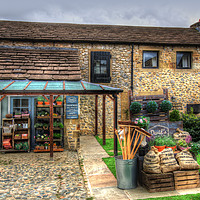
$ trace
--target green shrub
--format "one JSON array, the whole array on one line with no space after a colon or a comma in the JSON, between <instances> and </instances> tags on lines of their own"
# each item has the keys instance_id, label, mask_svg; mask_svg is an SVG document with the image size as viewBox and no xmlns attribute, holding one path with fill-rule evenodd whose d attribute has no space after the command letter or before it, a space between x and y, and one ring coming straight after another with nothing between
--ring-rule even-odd
<instances>
[{"instance_id":1,"label":"green shrub","mask_svg":"<svg viewBox=\"0 0 200 200\"><path fill-rule=\"evenodd\" d=\"M189 113L191 114L184 114L182 113L181 119L183 122L184 131L185 131L189 132L192 137L193 141L196 142L200 140L200 117L197 117L196 115Z\"/></svg>"},{"instance_id":2,"label":"green shrub","mask_svg":"<svg viewBox=\"0 0 200 200\"><path fill-rule=\"evenodd\" d=\"M138 102L133 102L132 104L131 102L130 109L130 110L132 113L133 114L141 113L140 112L142 108L142 105Z\"/></svg>"},{"instance_id":3,"label":"green shrub","mask_svg":"<svg viewBox=\"0 0 200 200\"><path fill-rule=\"evenodd\" d=\"M158 108L158 104L154 101L149 101L147 104L146 108L148 113L154 113Z\"/></svg>"},{"instance_id":4,"label":"green shrub","mask_svg":"<svg viewBox=\"0 0 200 200\"><path fill-rule=\"evenodd\" d=\"M181 116L179 111L177 110L172 110L174 111L170 112L170 121L180 121L181 120Z\"/></svg>"},{"instance_id":5,"label":"green shrub","mask_svg":"<svg viewBox=\"0 0 200 200\"><path fill-rule=\"evenodd\" d=\"M161 104L160 103L161 111L165 112L169 112L167 111L171 110L172 106L172 103L171 102L167 100L163 100Z\"/></svg>"}]
</instances>

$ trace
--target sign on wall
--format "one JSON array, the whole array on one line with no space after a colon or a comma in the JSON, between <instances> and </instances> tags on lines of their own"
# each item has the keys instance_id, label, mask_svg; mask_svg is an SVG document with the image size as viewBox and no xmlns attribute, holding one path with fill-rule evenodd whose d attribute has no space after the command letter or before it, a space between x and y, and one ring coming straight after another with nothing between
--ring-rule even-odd
<instances>
[{"instance_id":1,"label":"sign on wall","mask_svg":"<svg viewBox=\"0 0 200 200\"><path fill-rule=\"evenodd\" d=\"M153 135L171 135L175 133L177 128L181 129L182 131L183 129L183 122L181 121L175 122L171 122L165 121L167 122L150 122L149 129L148 127L148 132L152 134Z\"/></svg>"},{"instance_id":2,"label":"sign on wall","mask_svg":"<svg viewBox=\"0 0 200 200\"><path fill-rule=\"evenodd\" d=\"M78 119L78 96L66 96L66 119Z\"/></svg>"}]
</instances>

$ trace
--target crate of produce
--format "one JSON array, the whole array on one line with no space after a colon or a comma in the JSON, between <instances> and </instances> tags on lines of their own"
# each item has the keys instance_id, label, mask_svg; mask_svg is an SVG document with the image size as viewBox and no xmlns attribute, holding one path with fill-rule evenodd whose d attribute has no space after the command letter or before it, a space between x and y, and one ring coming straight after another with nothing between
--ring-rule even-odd
<instances>
[{"instance_id":1,"label":"crate of produce","mask_svg":"<svg viewBox=\"0 0 200 200\"><path fill-rule=\"evenodd\" d=\"M175 188L176 190L183 189L195 188L199 187L199 171L197 170L189 170L187 171L177 171L173 172L174 174Z\"/></svg>"},{"instance_id":2,"label":"crate of produce","mask_svg":"<svg viewBox=\"0 0 200 200\"><path fill-rule=\"evenodd\" d=\"M21 139L21 135L17 134L14 136L14 139Z\"/></svg>"},{"instance_id":3,"label":"crate of produce","mask_svg":"<svg viewBox=\"0 0 200 200\"><path fill-rule=\"evenodd\" d=\"M28 134L22 134L22 139L28 139Z\"/></svg>"},{"instance_id":4,"label":"crate of produce","mask_svg":"<svg viewBox=\"0 0 200 200\"><path fill-rule=\"evenodd\" d=\"M143 171L142 172L142 183L144 187L146 187L147 190L152 193L154 192L171 191L175 190L174 183L173 173L168 173L154 174L150 174Z\"/></svg>"}]
</instances>

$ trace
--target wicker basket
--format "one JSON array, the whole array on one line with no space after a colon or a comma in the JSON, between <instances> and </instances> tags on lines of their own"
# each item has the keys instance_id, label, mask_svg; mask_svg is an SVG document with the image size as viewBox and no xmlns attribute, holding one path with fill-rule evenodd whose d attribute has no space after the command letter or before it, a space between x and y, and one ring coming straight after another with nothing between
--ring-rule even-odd
<instances>
[{"instance_id":1,"label":"wicker basket","mask_svg":"<svg viewBox=\"0 0 200 200\"><path fill-rule=\"evenodd\" d=\"M3 133L6 134L10 134L12 130L12 127L3 127Z\"/></svg>"}]
</instances>

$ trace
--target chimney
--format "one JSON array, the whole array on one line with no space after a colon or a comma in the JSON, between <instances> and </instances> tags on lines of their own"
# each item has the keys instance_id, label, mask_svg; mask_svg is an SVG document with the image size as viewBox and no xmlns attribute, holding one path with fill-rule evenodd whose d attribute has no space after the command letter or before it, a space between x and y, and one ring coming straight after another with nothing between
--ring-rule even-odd
<instances>
[{"instance_id":1,"label":"chimney","mask_svg":"<svg viewBox=\"0 0 200 200\"><path fill-rule=\"evenodd\" d=\"M190 28L194 28L200 32L200 18L199 21L191 25Z\"/></svg>"}]
</instances>

